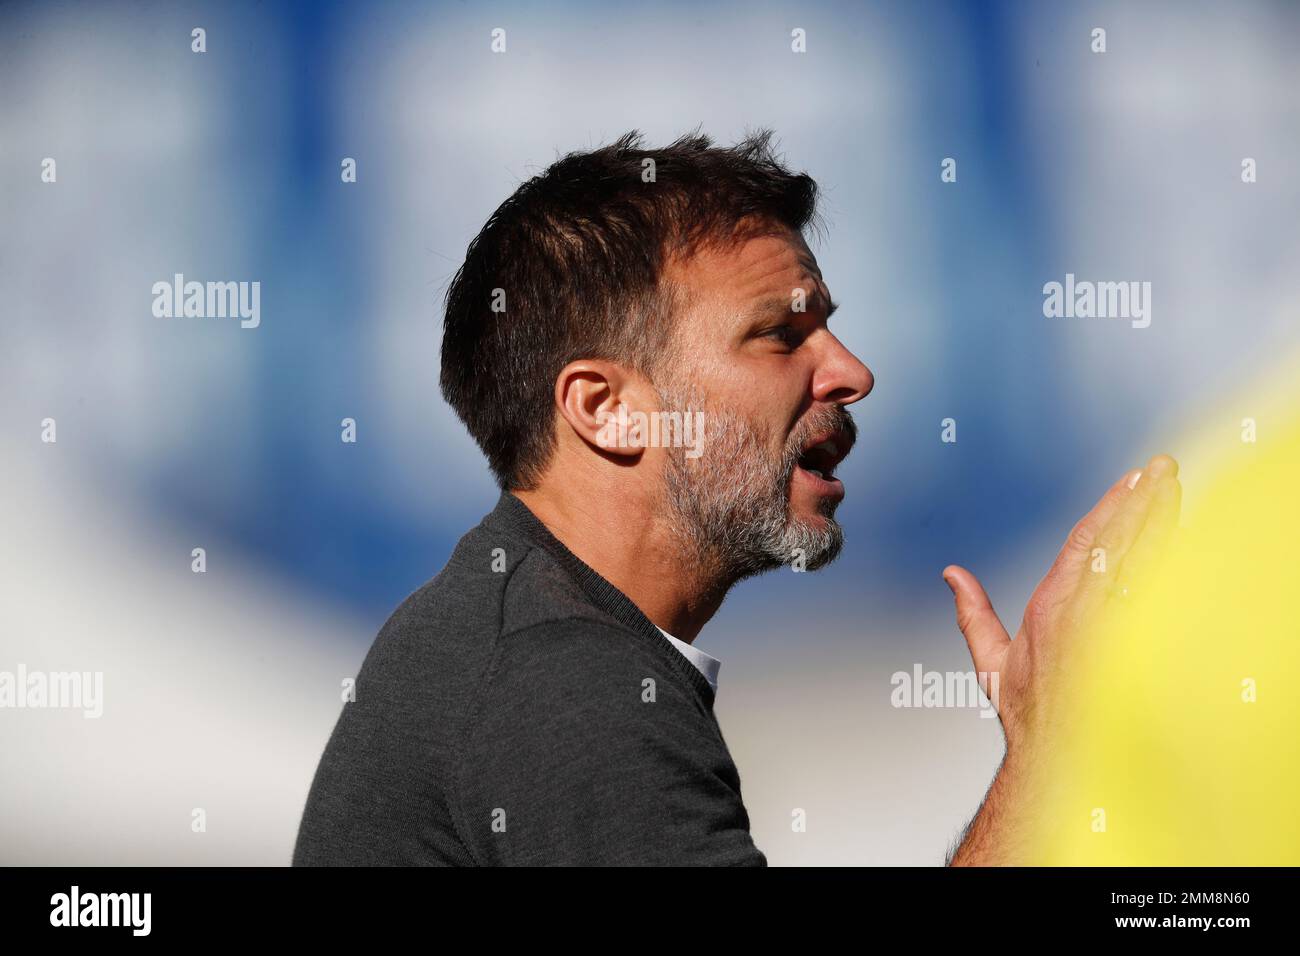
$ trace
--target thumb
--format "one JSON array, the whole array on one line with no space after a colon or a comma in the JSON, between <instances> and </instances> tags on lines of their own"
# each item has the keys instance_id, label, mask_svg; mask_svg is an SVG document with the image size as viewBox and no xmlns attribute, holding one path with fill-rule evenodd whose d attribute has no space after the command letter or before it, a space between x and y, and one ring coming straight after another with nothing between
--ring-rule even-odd
<instances>
[{"instance_id":1,"label":"thumb","mask_svg":"<svg viewBox=\"0 0 1300 956\"><path fill-rule=\"evenodd\" d=\"M943 570L943 578L954 594L957 624L966 641L977 672L984 673L998 672L1004 649L1011 643L1008 634L993 608L983 587L971 572L959 566L951 565Z\"/></svg>"}]
</instances>

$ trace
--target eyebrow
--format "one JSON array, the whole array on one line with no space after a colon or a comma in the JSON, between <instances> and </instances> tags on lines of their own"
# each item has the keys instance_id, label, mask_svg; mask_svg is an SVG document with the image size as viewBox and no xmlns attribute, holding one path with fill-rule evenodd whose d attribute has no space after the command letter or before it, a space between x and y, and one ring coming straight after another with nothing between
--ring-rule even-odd
<instances>
[{"instance_id":1,"label":"eyebrow","mask_svg":"<svg viewBox=\"0 0 1300 956\"><path fill-rule=\"evenodd\" d=\"M775 296L758 302L750 313L751 317L756 319L775 314L785 315L791 312L791 298L780 296ZM819 294L810 298L819 301L826 301L826 321L839 310L839 304L828 297L823 297Z\"/></svg>"}]
</instances>

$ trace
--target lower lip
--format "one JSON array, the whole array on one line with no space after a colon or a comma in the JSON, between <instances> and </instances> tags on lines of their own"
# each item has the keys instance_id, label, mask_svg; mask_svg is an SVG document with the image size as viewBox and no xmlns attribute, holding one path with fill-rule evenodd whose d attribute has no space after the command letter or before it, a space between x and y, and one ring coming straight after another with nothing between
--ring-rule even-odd
<instances>
[{"instance_id":1,"label":"lower lip","mask_svg":"<svg viewBox=\"0 0 1300 956\"><path fill-rule=\"evenodd\" d=\"M845 493L844 487L841 481L836 477L822 478L796 465L795 472L798 480L807 485L812 491L818 495L842 499Z\"/></svg>"}]
</instances>

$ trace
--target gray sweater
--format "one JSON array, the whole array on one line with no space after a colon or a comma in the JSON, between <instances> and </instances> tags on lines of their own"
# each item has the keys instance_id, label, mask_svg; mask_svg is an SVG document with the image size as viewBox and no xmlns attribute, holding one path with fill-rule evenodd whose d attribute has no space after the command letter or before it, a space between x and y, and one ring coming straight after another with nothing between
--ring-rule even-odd
<instances>
[{"instance_id":1,"label":"gray sweater","mask_svg":"<svg viewBox=\"0 0 1300 956\"><path fill-rule=\"evenodd\" d=\"M409 597L381 629L356 678L356 700L345 704L313 779L294 851L293 865L766 865L751 838L738 775L713 712L713 692L706 681L630 600L564 547L519 499L507 492L484 520L461 539L443 571Z\"/></svg>"}]
</instances>

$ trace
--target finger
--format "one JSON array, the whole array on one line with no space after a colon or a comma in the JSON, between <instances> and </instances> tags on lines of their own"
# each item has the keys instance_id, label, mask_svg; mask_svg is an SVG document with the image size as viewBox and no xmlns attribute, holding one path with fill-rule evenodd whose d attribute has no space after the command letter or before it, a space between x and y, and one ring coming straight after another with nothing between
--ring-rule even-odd
<instances>
[{"instance_id":1,"label":"finger","mask_svg":"<svg viewBox=\"0 0 1300 956\"><path fill-rule=\"evenodd\" d=\"M1151 460L1131 493L1123 502L1096 538L1092 552L1093 560L1080 588L1080 596L1086 607L1105 600L1112 591L1120 566L1145 525L1162 483L1177 477L1177 462L1167 455L1156 455Z\"/></svg>"},{"instance_id":2,"label":"finger","mask_svg":"<svg viewBox=\"0 0 1300 956\"><path fill-rule=\"evenodd\" d=\"M1010 642L1008 633L995 612L985 590L972 573L959 566L951 565L944 569L943 578L954 594L957 624L966 640L977 673L998 673L1004 653Z\"/></svg>"},{"instance_id":3,"label":"finger","mask_svg":"<svg viewBox=\"0 0 1300 956\"><path fill-rule=\"evenodd\" d=\"M1147 521L1141 533L1121 563L1116 582L1116 590L1121 596L1135 588L1140 588L1155 573L1168 549L1170 540L1177 529L1181 506L1182 487L1177 478L1164 480L1156 492Z\"/></svg>"},{"instance_id":4,"label":"finger","mask_svg":"<svg viewBox=\"0 0 1300 956\"><path fill-rule=\"evenodd\" d=\"M1080 519L1072 529L1057 557L1040 586L1058 584L1067 588L1071 593L1076 588L1083 569L1091 559L1096 538L1129 496L1142 475L1142 469L1132 469L1112 485L1090 512Z\"/></svg>"}]
</instances>

